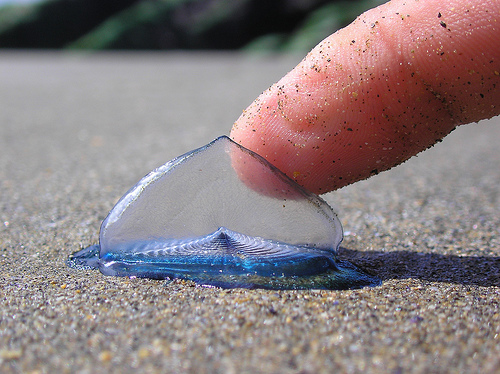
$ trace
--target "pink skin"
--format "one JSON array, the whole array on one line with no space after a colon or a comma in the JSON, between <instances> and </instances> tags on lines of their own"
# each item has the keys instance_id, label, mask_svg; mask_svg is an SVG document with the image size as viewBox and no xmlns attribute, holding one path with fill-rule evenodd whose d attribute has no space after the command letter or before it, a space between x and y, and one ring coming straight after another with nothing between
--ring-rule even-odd
<instances>
[{"instance_id":1,"label":"pink skin","mask_svg":"<svg viewBox=\"0 0 500 374\"><path fill-rule=\"evenodd\" d=\"M266 91L249 106L235 123L231 132L232 139L261 155L307 189L319 194L331 191L395 166L439 141L459 125L491 117L500 113L500 0L394 0L365 13L347 27L328 37L312 50L297 67Z\"/></svg>"}]
</instances>

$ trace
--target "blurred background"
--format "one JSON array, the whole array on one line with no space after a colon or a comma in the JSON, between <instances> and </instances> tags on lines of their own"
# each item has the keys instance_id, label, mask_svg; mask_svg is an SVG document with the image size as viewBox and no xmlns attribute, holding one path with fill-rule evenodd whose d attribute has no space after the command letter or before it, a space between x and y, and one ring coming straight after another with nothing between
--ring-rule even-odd
<instances>
[{"instance_id":1,"label":"blurred background","mask_svg":"<svg viewBox=\"0 0 500 374\"><path fill-rule=\"evenodd\" d=\"M0 0L0 48L11 49L119 50L234 50L284 52L307 52L325 37L351 22L364 11L385 2L384 0L353 0L349 1L317 0Z\"/></svg>"}]
</instances>

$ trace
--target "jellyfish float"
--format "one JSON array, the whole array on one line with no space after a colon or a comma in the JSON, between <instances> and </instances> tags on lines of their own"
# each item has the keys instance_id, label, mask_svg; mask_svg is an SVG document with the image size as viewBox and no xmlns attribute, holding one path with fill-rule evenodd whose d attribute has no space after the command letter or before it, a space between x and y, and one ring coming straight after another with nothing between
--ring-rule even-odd
<instances>
[{"instance_id":1,"label":"jellyfish float","mask_svg":"<svg viewBox=\"0 0 500 374\"><path fill-rule=\"evenodd\" d=\"M229 288L300 289L345 289L379 285L382 281L348 262L337 260L337 252L343 237L341 224L336 214L326 202L316 195L305 190L259 155L237 144L223 135L205 146L178 157L147 174L119 200L102 223L98 244L81 250L70 256L68 265L75 268L98 268L104 275L170 279L177 278L194 281L199 284Z\"/></svg>"}]
</instances>

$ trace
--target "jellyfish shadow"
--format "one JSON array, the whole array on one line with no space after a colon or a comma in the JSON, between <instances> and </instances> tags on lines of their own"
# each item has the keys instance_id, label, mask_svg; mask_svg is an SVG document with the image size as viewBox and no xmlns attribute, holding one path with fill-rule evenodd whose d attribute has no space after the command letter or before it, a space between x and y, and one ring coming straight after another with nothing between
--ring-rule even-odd
<instances>
[{"instance_id":1,"label":"jellyfish shadow","mask_svg":"<svg viewBox=\"0 0 500 374\"><path fill-rule=\"evenodd\" d=\"M408 251L383 252L379 251L358 251L341 247L339 251L339 258L347 260L384 280L413 278L433 282L453 283L470 286L500 286L500 257L492 256L467 256L447 255L432 253L423 253Z\"/></svg>"}]
</instances>

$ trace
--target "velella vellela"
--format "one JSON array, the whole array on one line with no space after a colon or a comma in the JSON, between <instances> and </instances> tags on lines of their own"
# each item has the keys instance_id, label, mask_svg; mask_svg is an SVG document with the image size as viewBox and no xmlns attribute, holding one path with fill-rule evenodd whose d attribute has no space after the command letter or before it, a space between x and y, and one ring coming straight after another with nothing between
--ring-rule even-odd
<instances>
[{"instance_id":1,"label":"velella vellela","mask_svg":"<svg viewBox=\"0 0 500 374\"><path fill-rule=\"evenodd\" d=\"M260 156L234 142L223 135L205 146L175 158L146 175L119 200L102 223L100 231L99 244L80 250L69 257L68 265L75 268L97 268L105 275L142 277L157 279L181 278L201 284L230 288L303 289L345 289L379 285L381 281L350 263L336 260L336 254L343 237L341 224L336 214L326 202L316 195L308 192Z\"/></svg>"}]
</instances>

